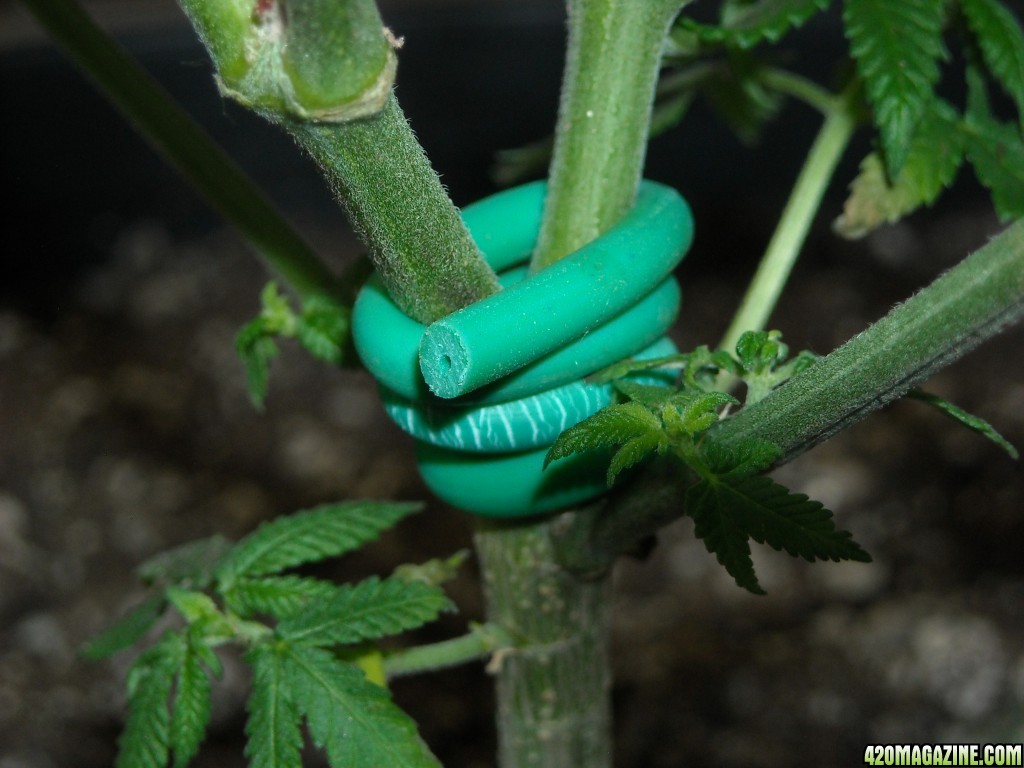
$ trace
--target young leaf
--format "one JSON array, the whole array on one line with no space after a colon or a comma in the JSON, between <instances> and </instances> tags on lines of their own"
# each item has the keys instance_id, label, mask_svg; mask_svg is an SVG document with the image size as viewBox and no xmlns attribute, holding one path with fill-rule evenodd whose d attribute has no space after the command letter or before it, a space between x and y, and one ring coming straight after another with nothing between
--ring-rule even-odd
<instances>
[{"instance_id":1,"label":"young leaf","mask_svg":"<svg viewBox=\"0 0 1024 768\"><path fill-rule=\"evenodd\" d=\"M277 634L288 641L321 646L349 644L394 634L417 627L435 619L440 612L452 608L451 603L439 588L417 581L410 582L399 578L381 579L371 577L356 584L339 586L330 600L311 604L307 609L284 620L277 627Z\"/></svg>"},{"instance_id":2,"label":"young leaf","mask_svg":"<svg viewBox=\"0 0 1024 768\"><path fill-rule=\"evenodd\" d=\"M231 542L219 535L187 543L160 553L141 564L137 570L138 577L146 584L165 583L196 589L202 589L212 584L212 574L223 555L232 547Z\"/></svg>"},{"instance_id":3,"label":"young leaf","mask_svg":"<svg viewBox=\"0 0 1024 768\"><path fill-rule=\"evenodd\" d=\"M337 365L342 363L344 350L349 336L351 310L347 307L333 302L322 296L314 296L305 300L296 327L296 336L301 345L315 357Z\"/></svg>"},{"instance_id":4,"label":"young leaf","mask_svg":"<svg viewBox=\"0 0 1024 768\"><path fill-rule=\"evenodd\" d=\"M689 17L681 16L671 34L678 41L682 34L694 35L701 43L735 45L743 49L748 49L765 40L777 42L789 31L802 25L812 17L829 6L832 0L756 0L752 2L725 4L722 11L721 24L716 26L699 23ZM693 51L694 45L690 43L684 47Z\"/></svg>"},{"instance_id":5,"label":"young leaf","mask_svg":"<svg viewBox=\"0 0 1024 768\"><path fill-rule=\"evenodd\" d=\"M695 521L695 531L740 585L757 594L764 594L755 576L749 554L748 538L811 561L817 559L870 561L870 556L854 541L849 533L835 528L831 513L818 502L809 500L805 495L792 493L764 475L734 474L707 477L688 491L686 497L687 512Z\"/></svg>"},{"instance_id":6,"label":"young leaf","mask_svg":"<svg viewBox=\"0 0 1024 768\"><path fill-rule=\"evenodd\" d=\"M908 397L922 401L934 407L963 425L987 438L1003 449L1014 459L1019 459L1019 454L1015 446L1003 437L989 422L966 411L941 397L915 389L908 392Z\"/></svg>"},{"instance_id":7,"label":"young leaf","mask_svg":"<svg viewBox=\"0 0 1024 768\"><path fill-rule=\"evenodd\" d=\"M761 0L741 6L730 5L723 14L722 25L742 48L749 48L764 40L776 42L791 29L801 26L809 19L818 13L827 9L832 0Z\"/></svg>"},{"instance_id":8,"label":"young leaf","mask_svg":"<svg viewBox=\"0 0 1024 768\"><path fill-rule=\"evenodd\" d=\"M236 352L242 361L245 369L248 389L252 403L258 410L262 410L266 399L268 388L270 362L280 353L274 338L274 332L270 330L264 317L260 316L243 326L236 337Z\"/></svg>"},{"instance_id":9,"label":"young leaf","mask_svg":"<svg viewBox=\"0 0 1024 768\"><path fill-rule=\"evenodd\" d=\"M256 645L246 654L245 659L253 668L252 688L247 704L248 717L245 729L247 736L245 752L250 761L249 768L301 768L302 733L300 729L301 713L292 698L284 670L284 660L286 649L278 643Z\"/></svg>"},{"instance_id":10,"label":"young leaf","mask_svg":"<svg viewBox=\"0 0 1024 768\"><path fill-rule=\"evenodd\" d=\"M164 612L167 604L166 598L161 592L150 596L86 645L81 652L84 658L91 660L100 660L111 656L133 645L148 632Z\"/></svg>"},{"instance_id":11,"label":"young leaf","mask_svg":"<svg viewBox=\"0 0 1024 768\"><path fill-rule=\"evenodd\" d=\"M872 152L865 157L857 177L852 183L843 213L834 224L835 231L842 236L851 239L862 237L882 224L896 222L922 205L930 205L954 180L963 160L965 140L959 128L957 113L947 102L937 100L923 117L910 145L906 162L892 182L878 153Z\"/></svg>"},{"instance_id":12,"label":"young leaf","mask_svg":"<svg viewBox=\"0 0 1024 768\"><path fill-rule=\"evenodd\" d=\"M708 551L714 554L719 562L734 579L739 586L755 594L765 594L756 577L751 556L748 535L739 525L736 518L723 503L718 491L719 484L705 479L690 487L685 496L686 513L694 520L696 536L703 541Z\"/></svg>"},{"instance_id":13,"label":"young leaf","mask_svg":"<svg viewBox=\"0 0 1024 768\"><path fill-rule=\"evenodd\" d=\"M831 512L819 502L808 499L806 495L792 492L768 477L761 475L728 474L720 477L721 483L718 493L740 518L743 526L752 539L806 560L853 560L870 563L871 558L852 538L851 533L836 529Z\"/></svg>"},{"instance_id":14,"label":"young leaf","mask_svg":"<svg viewBox=\"0 0 1024 768\"><path fill-rule=\"evenodd\" d=\"M129 714L119 741L119 748L115 768L165 768L168 762L170 743L170 720L169 700L175 676L185 652L185 641L180 633L168 633L154 646L140 656L130 670L128 680L128 700Z\"/></svg>"},{"instance_id":15,"label":"young leaf","mask_svg":"<svg viewBox=\"0 0 1024 768\"><path fill-rule=\"evenodd\" d=\"M301 564L338 556L377 538L379 534L410 514L422 508L421 503L375 502L366 501L323 505L262 524L258 529L241 540L224 558L217 570L216 578L225 592L240 578L276 573Z\"/></svg>"},{"instance_id":16,"label":"young leaf","mask_svg":"<svg viewBox=\"0 0 1024 768\"><path fill-rule=\"evenodd\" d=\"M701 443L699 453L700 459L708 471L716 475L737 474L753 474L766 471L781 457L782 451L778 446L765 440L751 439L731 449L724 449L717 441L707 440Z\"/></svg>"},{"instance_id":17,"label":"young leaf","mask_svg":"<svg viewBox=\"0 0 1024 768\"><path fill-rule=\"evenodd\" d=\"M546 455L544 467L558 459L589 450L621 445L636 437L641 437L651 432L660 433L662 426L658 418L639 402L629 402L609 406L561 433Z\"/></svg>"},{"instance_id":18,"label":"young leaf","mask_svg":"<svg viewBox=\"0 0 1024 768\"><path fill-rule=\"evenodd\" d=\"M326 749L331 767L340 768L440 768L440 764L421 740L414 724L404 712L392 703L386 689L369 682L355 665L341 662L326 650L299 644L288 644L282 651L288 692L306 717L311 736L317 746Z\"/></svg>"},{"instance_id":19,"label":"young leaf","mask_svg":"<svg viewBox=\"0 0 1024 768\"><path fill-rule=\"evenodd\" d=\"M719 419L719 409L726 405L739 405L739 400L724 392L713 391L695 395L685 392L678 393L662 411L663 417L669 414L675 414L678 405L678 419L673 426L682 431L691 438L695 437L705 431ZM669 419L665 418L666 427L669 427Z\"/></svg>"},{"instance_id":20,"label":"young leaf","mask_svg":"<svg viewBox=\"0 0 1024 768\"><path fill-rule=\"evenodd\" d=\"M736 350L737 358L746 374L759 374L765 371L774 369L775 365L785 359L788 355L788 346L781 341L781 333L777 331L747 331L742 334L736 344Z\"/></svg>"},{"instance_id":21,"label":"young leaf","mask_svg":"<svg viewBox=\"0 0 1024 768\"><path fill-rule=\"evenodd\" d=\"M648 432L644 434L630 439L619 448L612 457L606 476L607 485L611 487L621 472L639 463L655 453L663 454L668 449L668 440L665 432L660 431L656 432Z\"/></svg>"},{"instance_id":22,"label":"young leaf","mask_svg":"<svg viewBox=\"0 0 1024 768\"><path fill-rule=\"evenodd\" d=\"M688 364L683 372L683 380L684 388L701 391L713 391L717 384L717 379L719 372L724 371L736 375L742 375L742 368L729 352L721 349L712 351L705 345L701 345L688 355L689 359Z\"/></svg>"},{"instance_id":23,"label":"young leaf","mask_svg":"<svg viewBox=\"0 0 1024 768\"><path fill-rule=\"evenodd\" d=\"M996 209L1002 218L1007 219L1024 216L1024 143L1016 127L996 119L991 113L984 84L979 73L969 68L968 73L968 95L964 126L966 137L966 151L978 178L991 192Z\"/></svg>"},{"instance_id":24,"label":"young leaf","mask_svg":"<svg viewBox=\"0 0 1024 768\"><path fill-rule=\"evenodd\" d=\"M685 367L689 361L691 355L682 353L652 358L640 359L630 358L620 361L598 371L590 376L588 380L596 384L601 384L624 378L631 374L656 369L679 369Z\"/></svg>"},{"instance_id":25,"label":"young leaf","mask_svg":"<svg viewBox=\"0 0 1024 768\"><path fill-rule=\"evenodd\" d=\"M250 618L256 615L268 615L279 621L306 609L312 604L329 599L333 595L336 588L333 584L315 579L293 575L265 576L257 578L240 578L222 593L227 608L244 618Z\"/></svg>"},{"instance_id":26,"label":"young leaf","mask_svg":"<svg viewBox=\"0 0 1024 768\"><path fill-rule=\"evenodd\" d=\"M174 761L175 768L184 768L196 754L204 736L211 712L211 685L209 677L201 662L199 653L189 642L177 675L169 731L169 739Z\"/></svg>"},{"instance_id":27,"label":"young leaf","mask_svg":"<svg viewBox=\"0 0 1024 768\"><path fill-rule=\"evenodd\" d=\"M845 0L843 14L846 34L850 42L850 49L872 105L890 175L898 174L906 159L915 130L934 98L933 89L939 78L939 60L945 56L942 34L945 17L945 3L938 0Z\"/></svg>"},{"instance_id":28,"label":"young leaf","mask_svg":"<svg viewBox=\"0 0 1024 768\"><path fill-rule=\"evenodd\" d=\"M649 408L657 408L669 400L675 392L674 388L648 384L643 384L625 379L619 379L614 382L615 389L629 400L637 402Z\"/></svg>"},{"instance_id":29,"label":"young leaf","mask_svg":"<svg viewBox=\"0 0 1024 768\"><path fill-rule=\"evenodd\" d=\"M976 37L987 67L999 81L1006 92L1015 102L1020 122L1021 131L1024 132L1024 36L1018 19L1002 4L996 0L961 0L961 7L969 25Z\"/></svg>"}]
</instances>

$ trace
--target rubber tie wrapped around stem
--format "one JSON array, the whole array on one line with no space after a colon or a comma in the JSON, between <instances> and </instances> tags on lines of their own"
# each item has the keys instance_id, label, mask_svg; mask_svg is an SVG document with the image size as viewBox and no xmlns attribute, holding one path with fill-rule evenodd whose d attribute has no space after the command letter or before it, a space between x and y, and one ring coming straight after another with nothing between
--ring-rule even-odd
<instances>
[{"instance_id":1,"label":"rubber tie wrapped around stem","mask_svg":"<svg viewBox=\"0 0 1024 768\"><path fill-rule=\"evenodd\" d=\"M604 492L607 456L596 452L560 459L543 471L544 456L558 434L613 402L612 386L586 383L584 377L623 358L668 355L676 350L665 334L677 316L681 294L672 273L692 241L693 223L689 208L676 191L654 182L643 181L633 210L601 237L545 269L528 275L524 266L536 242L547 185L540 181L502 192L467 207L461 215L491 267L501 273L504 290L425 327L404 315L390 300L377 277L370 280L356 302L353 318L355 344L364 363L380 384L382 402L391 419L417 440L417 459L423 479L437 495L454 506L489 518L535 515L581 502Z\"/></svg>"}]
</instances>

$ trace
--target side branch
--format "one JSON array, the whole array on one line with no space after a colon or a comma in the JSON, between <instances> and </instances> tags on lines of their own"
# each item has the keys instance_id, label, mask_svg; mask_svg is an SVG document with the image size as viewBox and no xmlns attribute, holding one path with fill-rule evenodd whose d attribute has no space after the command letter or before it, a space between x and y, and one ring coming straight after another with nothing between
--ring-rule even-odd
<instances>
[{"instance_id":1,"label":"side branch","mask_svg":"<svg viewBox=\"0 0 1024 768\"><path fill-rule=\"evenodd\" d=\"M724 446L737 445L751 439L768 440L782 448L781 465L893 401L1024 316L1024 221L1019 221L872 326L757 403L718 423L707 435ZM683 515L684 473L660 459L644 468L632 482L595 505L564 515L555 525L556 544L561 564L577 573L598 575L607 570L618 556L630 552L662 526Z\"/></svg>"}]
</instances>

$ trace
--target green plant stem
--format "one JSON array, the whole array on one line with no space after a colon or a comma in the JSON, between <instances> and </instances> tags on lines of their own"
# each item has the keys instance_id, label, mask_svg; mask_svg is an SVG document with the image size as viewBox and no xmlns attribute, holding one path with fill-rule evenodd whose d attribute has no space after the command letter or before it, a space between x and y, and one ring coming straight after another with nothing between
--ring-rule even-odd
<instances>
[{"instance_id":1,"label":"green plant stem","mask_svg":"<svg viewBox=\"0 0 1024 768\"><path fill-rule=\"evenodd\" d=\"M51 36L164 157L230 222L237 227L267 264L301 297L320 295L342 298L343 287L303 240L240 169L170 97L161 86L99 28L74 0L25 0L26 5Z\"/></svg>"},{"instance_id":2,"label":"green plant stem","mask_svg":"<svg viewBox=\"0 0 1024 768\"><path fill-rule=\"evenodd\" d=\"M499 290L496 276L484 260L425 155L389 88L378 98L380 69L386 81L394 67L380 64L381 45L392 58L373 0L301 0L301 10L266 23L242 0L183 0L183 5L213 59L223 92L284 128L316 162L364 243L393 300L408 316L427 324ZM349 90L348 76L368 91L368 102ZM345 110L356 102L358 119L346 119ZM380 102L372 114L364 114L363 107ZM332 113L333 105L340 107L343 117ZM255 64L242 54L251 49ZM339 57L335 67L329 63L332 56ZM272 3L270 12L280 12Z\"/></svg>"},{"instance_id":3,"label":"green plant stem","mask_svg":"<svg viewBox=\"0 0 1024 768\"><path fill-rule=\"evenodd\" d=\"M320 123L267 115L283 126L316 161L339 201L343 204L355 229L370 250L370 255L392 298L407 315L427 324L499 290L496 276L484 260L421 148L393 95L378 115L345 123Z\"/></svg>"},{"instance_id":4,"label":"green plant stem","mask_svg":"<svg viewBox=\"0 0 1024 768\"><path fill-rule=\"evenodd\" d=\"M829 91L811 80L787 70L775 68L767 68L759 73L758 77L762 83L772 89L802 101L827 116L837 109L845 109L842 99L837 97Z\"/></svg>"},{"instance_id":5,"label":"green plant stem","mask_svg":"<svg viewBox=\"0 0 1024 768\"><path fill-rule=\"evenodd\" d=\"M568 50L559 114L559 125L549 177L548 202L532 264L534 271L543 268L597 237L631 208L642 171L653 101L665 35L672 20L684 2L677 0L570 0Z\"/></svg>"},{"instance_id":6,"label":"green plant stem","mask_svg":"<svg viewBox=\"0 0 1024 768\"><path fill-rule=\"evenodd\" d=\"M989 338L1024 317L1024 221L1019 221L910 299L894 308L885 317L754 405L715 426L709 434L727 446L754 437L772 442L783 450L782 461L788 461L906 393Z\"/></svg>"},{"instance_id":7,"label":"green plant stem","mask_svg":"<svg viewBox=\"0 0 1024 768\"><path fill-rule=\"evenodd\" d=\"M857 336L761 400L715 425L707 437L729 447L754 438L772 442L782 448L781 465L901 396L1012 323L1024 320L1024 220L1011 226L999 236ZM683 515L686 477L664 460L657 460L607 499L560 520L555 535L558 557L564 566L584 575L598 574L608 569L616 558L663 525Z\"/></svg>"},{"instance_id":8,"label":"green plant stem","mask_svg":"<svg viewBox=\"0 0 1024 768\"><path fill-rule=\"evenodd\" d=\"M719 346L732 351L743 332L751 330L763 330L774 308L805 241L811 224L820 206L824 193L855 128L855 120L843 103L839 103L826 113L824 122L811 148L770 242L740 306Z\"/></svg>"},{"instance_id":9,"label":"green plant stem","mask_svg":"<svg viewBox=\"0 0 1024 768\"><path fill-rule=\"evenodd\" d=\"M433 671L487 658L493 654L513 645L513 639L502 626L494 624L471 625L470 632L463 636L435 643L405 649L386 655L383 661L384 673L390 678Z\"/></svg>"},{"instance_id":10,"label":"green plant stem","mask_svg":"<svg viewBox=\"0 0 1024 768\"><path fill-rule=\"evenodd\" d=\"M549 768L611 766L610 674L608 665L607 623L610 600L610 581L584 581L557 565L551 538L548 534L549 522L523 525L481 525L476 538L491 622L515 634L515 649L501 656L497 668L497 718L499 725L498 765L507 768L525 766Z\"/></svg>"},{"instance_id":11,"label":"green plant stem","mask_svg":"<svg viewBox=\"0 0 1024 768\"><path fill-rule=\"evenodd\" d=\"M511 525L480 525L476 539L488 601L489 620L505 627L518 638L515 652L505 655L496 676L500 768L603 768L611 765L613 751L607 637L610 585L608 578L582 579L558 566L551 533L556 521L542 520ZM632 0L572 0L569 4L569 40L558 127L540 240L532 267L537 270L585 244L614 224L633 203L641 175L663 39L681 1L636 3Z\"/></svg>"}]
</instances>

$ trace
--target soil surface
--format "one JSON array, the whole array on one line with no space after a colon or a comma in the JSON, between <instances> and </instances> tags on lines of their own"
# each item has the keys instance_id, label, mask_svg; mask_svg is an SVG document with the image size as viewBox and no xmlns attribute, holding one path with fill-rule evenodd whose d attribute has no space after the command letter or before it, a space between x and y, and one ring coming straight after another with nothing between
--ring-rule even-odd
<instances>
[{"instance_id":1,"label":"soil surface","mask_svg":"<svg viewBox=\"0 0 1024 768\"><path fill-rule=\"evenodd\" d=\"M81 645L142 597L133 568L162 549L216 533L236 539L277 514L345 498L428 499L428 509L366 549L323 572L345 580L470 547L471 520L429 498L415 473L409 441L383 417L374 387L365 373L328 368L286 344L273 366L270 398L263 414L251 408L234 348L234 334L254 313L266 274L235 235L213 224L185 231L177 223L194 202L175 208L74 221L92 256L57 279L47 269L49 251L20 242L22 268L0 307L0 768L97 768L111 765L124 716L123 679L131 654L92 664L77 655ZM682 520L664 531L649 559L623 562L617 572L614 651L618 768L860 766L866 743L1022 742L1024 733L1024 472L997 447L918 403L898 403L778 471L777 479L825 503L875 558L872 564L809 564L758 546L754 559L767 598L738 590ZM774 323L793 347L829 352L996 232L1000 226L972 194L853 245L836 241L824 221L815 231ZM690 182L700 234L681 272L686 298L676 339L683 348L716 341L779 210L754 195L723 199ZM473 667L396 682L394 690L446 766L472 768L493 765L490 686L483 668ZM1024 333L1019 327L988 343L930 381L927 387L990 421L1013 443L1024 447ZM246 669L227 653L209 737L194 765L204 768L242 766ZM292 209L314 242L340 265L356 257L359 247L338 218L315 207ZM472 562L449 588L461 611L416 639L449 637L484 613ZM41 243L51 243L52 229L32 219ZM822 219L839 210L831 200ZM310 751L308 766L324 764Z\"/></svg>"}]
</instances>

